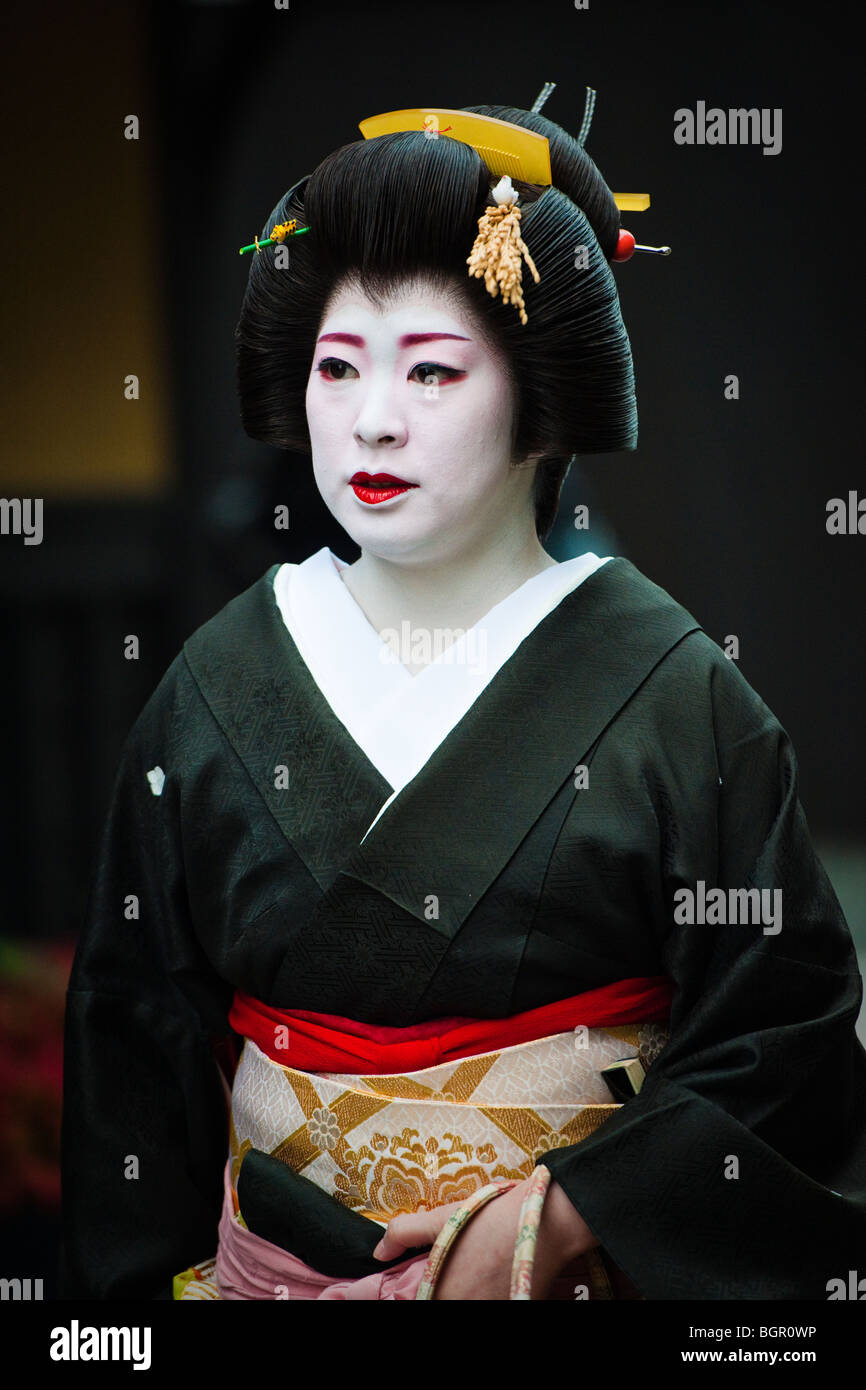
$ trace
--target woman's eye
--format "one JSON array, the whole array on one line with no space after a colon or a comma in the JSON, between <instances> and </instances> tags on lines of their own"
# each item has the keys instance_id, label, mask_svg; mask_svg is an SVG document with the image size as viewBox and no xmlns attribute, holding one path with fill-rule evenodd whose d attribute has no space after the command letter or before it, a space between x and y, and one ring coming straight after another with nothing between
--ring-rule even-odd
<instances>
[{"instance_id":1,"label":"woman's eye","mask_svg":"<svg viewBox=\"0 0 866 1390\"><path fill-rule=\"evenodd\" d=\"M331 357L327 357L318 363L316 369L323 378L337 381L349 379L351 374L357 375L357 370L344 360Z\"/></svg>"},{"instance_id":2,"label":"woman's eye","mask_svg":"<svg viewBox=\"0 0 866 1390\"><path fill-rule=\"evenodd\" d=\"M414 379L424 385L429 385L433 383L440 384L444 382L454 380L465 375L464 371L435 363L421 363L412 368L409 374L410 379Z\"/></svg>"}]
</instances>

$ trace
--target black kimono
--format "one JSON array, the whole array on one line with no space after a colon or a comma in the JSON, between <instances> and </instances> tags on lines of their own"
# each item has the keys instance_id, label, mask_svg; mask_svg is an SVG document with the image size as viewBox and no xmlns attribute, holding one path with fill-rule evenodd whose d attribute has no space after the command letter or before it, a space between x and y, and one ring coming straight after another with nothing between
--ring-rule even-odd
<instances>
[{"instance_id":1,"label":"black kimono","mask_svg":"<svg viewBox=\"0 0 866 1390\"><path fill-rule=\"evenodd\" d=\"M777 719L691 615L623 558L607 561L534 628L419 772L360 842L391 789L325 702L275 606L272 569L193 634L167 672L127 738L68 995L64 1111L65 1296L170 1298L172 1275L215 1251L227 1146L226 1083L216 1055L232 1036L226 1017L235 988L272 1005L399 1027L448 1015L500 1018L630 977L668 975L675 986L669 1039L638 1093L588 1139L542 1158L606 1250L647 1299L826 1299L828 1282L866 1268L866 1055L854 1032L863 989L846 920L812 845L798 796L795 752ZM782 906L781 924L682 922L682 890L707 895L714 889L763 889ZM438 921L424 913L429 893L439 895Z\"/></svg>"}]
</instances>

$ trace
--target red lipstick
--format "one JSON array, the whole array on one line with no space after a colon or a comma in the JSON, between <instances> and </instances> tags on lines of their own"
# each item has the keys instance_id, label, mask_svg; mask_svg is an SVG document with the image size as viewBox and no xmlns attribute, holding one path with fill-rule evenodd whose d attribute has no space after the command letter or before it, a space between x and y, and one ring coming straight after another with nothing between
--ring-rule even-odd
<instances>
[{"instance_id":1,"label":"red lipstick","mask_svg":"<svg viewBox=\"0 0 866 1390\"><path fill-rule=\"evenodd\" d=\"M369 474L363 471L357 471L350 480L350 484L359 500L369 504L377 504L401 495L417 485L386 473Z\"/></svg>"}]
</instances>

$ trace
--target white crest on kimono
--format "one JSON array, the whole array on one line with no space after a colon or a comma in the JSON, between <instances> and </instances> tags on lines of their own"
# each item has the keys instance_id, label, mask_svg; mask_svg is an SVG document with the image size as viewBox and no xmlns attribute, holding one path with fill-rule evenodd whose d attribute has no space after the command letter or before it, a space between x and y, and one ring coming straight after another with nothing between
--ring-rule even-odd
<instances>
[{"instance_id":1,"label":"white crest on kimono","mask_svg":"<svg viewBox=\"0 0 866 1390\"><path fill-rule=\"evenodd\" d=\"M161 796L165 780L165 772L157 765L146 774L153 796Z\"/></svg>"}]
</instances>

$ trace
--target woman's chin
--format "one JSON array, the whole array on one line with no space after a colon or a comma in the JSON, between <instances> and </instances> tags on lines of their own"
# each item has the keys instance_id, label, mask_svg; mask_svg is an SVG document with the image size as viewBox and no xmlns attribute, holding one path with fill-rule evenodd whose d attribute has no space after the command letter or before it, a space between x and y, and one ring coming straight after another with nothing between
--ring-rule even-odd
<instances>
[{"instance_id":1,"label":"woman's chin","mask_svg":"<svg viewBox=\"0 0 866 1390\"><path fill-rule=\"evenodd\" d=\"M427 556L430 546L435 545L435 537L408 531L399 532L397 528L368 525L347 526L344 521L344 527L356 545L365 552L387 560L409 560L413 557Z\"/></svg>"},{"instance_id":2,"label":"woman's chin","mask_svg":"<svg viewBox=\"0 0 866 1390\"><path fill-rule=\"evenodd\" d=\"M402 499L398 505L383 504L365 505L352 498L350 506L342 505L331 510L335 518L357 546L386 558L408 555L441 541L441 524L408 515Z\"/></svg>"}]
</instances>

